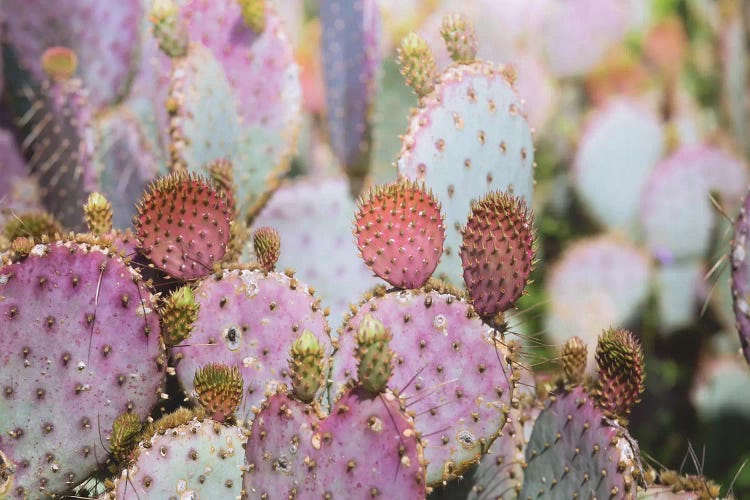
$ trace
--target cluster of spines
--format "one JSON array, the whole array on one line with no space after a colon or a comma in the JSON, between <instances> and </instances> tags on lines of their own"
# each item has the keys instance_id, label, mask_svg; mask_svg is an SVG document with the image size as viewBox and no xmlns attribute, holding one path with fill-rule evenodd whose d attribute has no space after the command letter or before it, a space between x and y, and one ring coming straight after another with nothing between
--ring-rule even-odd
<instances>
[{"instance_id":1,"label":"cluster of spines","mask_svg":"<svg viewBox=\"0 0 750 500\"><path fill-rule=\"evenodd\" d=\"M193 384L196 398L207 413L214 421L223 423L233 418L242 401L244 382L238 367L215 363L211 363L196 371Z\"/></svg>"},{"instance_id":2,"label":"cluster of spines","mask_svg":"<svg viewBox=\"0 0 750 500\"><path fill-rule=\"evenodd\" d=\"M611 328L604 331L598 342L596 352L596 359L599 377L597 395L598 403L609 417L620 419L624 421L633 406L639 402L641 395L645 388L645 372L642 347L633 334L627 330L616 328Z\"/></svg>"}]
</instances>

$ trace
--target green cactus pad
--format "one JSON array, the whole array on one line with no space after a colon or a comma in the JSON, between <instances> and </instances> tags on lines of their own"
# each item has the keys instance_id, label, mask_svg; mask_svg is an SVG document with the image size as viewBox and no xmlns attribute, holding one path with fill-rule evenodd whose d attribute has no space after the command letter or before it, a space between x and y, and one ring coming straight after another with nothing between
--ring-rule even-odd
<instances>
[{"instance_id":1,"label":"green cactus pad","mask_svg":"<svg viewBox=\"0 0 750 500\"><path fill-rule=\"evenodd\" d=\"M574 498L576 493L582 498L623 498L635 491L634 473L640 473L639 453L634 441L623 428L614 422L606 421L590 396L580 387L568 393L553 396L547 406L537 418L525 454L526 465L520 498Z\"/></svg>"},{"instance_id":2,"label":"green cactus pad","mask_svg":"<svg viewBox=\"0 0 750 500\"><path fill-rule=\"evenodd\" d=\"M141 443L135 451L132 464L124 470L115 482L113 491L103 496L103 500L121 500L155 498L235 498L241 496L244 459L244 445L248 439L240 427L225 426L209 419L201 420L195 418L179 426L159 431L146 441Z\"/></svg>"},{"instance_id":3,"label":"green cactus pad","mask_svg":"<svg viewBox=\"0 0 750 500\"><path fill-rule=\"evenodd\" d=\"M444 255L436 273L444 276L455 285L462 284L462 270L459 252L462 238L460 227L464 225L469 215L471 201L492 190L505 191L525 199L530 207L533 181L534 149L530 128L522 112L520 99L502 68L483 62L451 66L440 77L440 82L431 93L422 99L420 108L413 115L397 163L399 174L412 180L423 181L440 202L444 213L447 230Z\"/></svg>"}]
</instances>

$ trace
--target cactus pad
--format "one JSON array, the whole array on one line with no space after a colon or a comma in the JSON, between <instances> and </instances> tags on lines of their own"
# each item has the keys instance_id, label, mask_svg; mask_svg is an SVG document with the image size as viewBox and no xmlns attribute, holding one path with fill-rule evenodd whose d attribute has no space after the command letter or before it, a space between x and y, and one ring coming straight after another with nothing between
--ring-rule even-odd
<instances>
[{"instance_id":1,"label":"cactus pad","mask_svg":"<svg viewBox=\"0 0 750 500\"><path fill-rule=\"evenodd\" d=\"M463 242L460 253L463 269L463 276L475 309L482 317L491 317L509 309L522 294L530 275L533 262L533 246L534 242L533 217L527 208L524 200L505 193L492 192L477 202L472 202L472 210L463 234Z\"/></svg>"},{"instance_id":2,"label":"cactus pad","mask_svg":"<svg viewBox=\"0 0 750 500\"><path fill-rule=\"evenodd\" d=\"M398 288L418 288L425 284L437 266L442 254L445 231L440 210L440 205L434 198L431 193L427 193L415 183L406 180L371 189L368 201L361 200L355 219L355 233L358 247L365 262L378 276Z\"/></svg>"},{"instance_id":3,"label":"cactus pad","mask_svg":"<svg viewBox=\"0 0 750 500\"><path fill-rule=\"evenodd\" d=\"M31 497L64 491L93 473L106 452L100 445L100 432L106 433L119 413L128 410L144 418L158 398L157 393L163 380L163 350L159 335L159 325L148 291L137 281L138 275L107 249L71 242L60 242L50 245L36 245L27 258L0 269L0 294L3 298L0 320L0 382L3 404L0 408L0 450L16 469L13 491Z\"/></svg>"},{"instance_id":4,"label":"cactus pad","mask_svg":"<svg viewBox=\"0 0 750 500\"><path fill-rule=\"evenodd\" d=\"M422 448L411 418L403 411L397 398L389 393L374 396L358 387L342 395L326 419L321 420L310 407L289 398L282 393L271 396L257 417L247 445L247 461L249 469L244 478L244 488L250 498L296 497L301 498L328 498L341 495L347 498L381 497L386 498L420 499L426 496Z\"/></svg>"},{"instance_id":5,"label":"cactus pad","mask_svg":"<svg viewBox=\"0 0 750 500\"><path fill-rule=\"evenodd\" d=\"M273 392L279 383L289 383L287 362L290 348L299 335L306 329L314 333L328 356L332 350L327 333L328 327L319 302L308 287L296 279L283 274L261 271L233 270L224 272L220 279L209 278L201 282L195 290L195 300L200 306L198 317L188 338L171 350L179 360L176 367L177 377L189 395L194 391L193 379L198 368L209 363L218 363L238 367L245 381L244 399L236 415L239 420L252 420L253 410L259 408L267 392Z\"/></svg>"},{"instance_id":6,"label":"cactus pad","mask_svg":"<svg viewBox=\"0 0 750 500\"><path fill-rule=\"evenodd\" d=\"M606 421L590 396L580 387L568 393L553 396L550 402L537 418L525 454L527 466L524 472L524 485L519 498L547 496L568 498L577 493L585 498L623 498L635 490L633 472L640 469L637 449L633 447L634 442L625 429L613 422Z\"/></svg>"},{"instance_id":7,"label":"cactus pad","mask_svg":"<svg viewBox=\"0 0 750 500\"><path fill-rule=\"evenodd\" d=\"M507 191L526 200L530 204L533 180L534 150L529 126L522 113L520 99L501 68L480 62L451 66L441 77L433 92L422 99L421 107L412 117L397 164L400 176L426 183L441 203L445 216L447 230L445 254L437 270L455 285L461 283L462 268L458 253L462 236L460 231L470 212L471 201L492 190Z\"/></svg>"},{"instance_id":8,"label":"cactus pad","mask_svg":"<svg viewBox=\"0 0 750 500\"><path fill-rule=\"evenodd\" d=\"M730 258L732 267L731 280L732 296L737 328L740 338L741 346L746 360L750 365L750 240L748 236L750 232L750 222L748 218L750 210L750 194L745 197L744 203L735 222Z\"/></svg>"},{"instance_id":9,"label":"cactus pad","mask_svg":"<svg viewBox=\"0 0 750 500\"><path fill-rule=\"evenodd\" d=\"M199 177L185 174L173 174L155 181L138 204L138 214L134 219L139 245L143 253L160 269L178 279L191 280L211 274L214 263L221 260L225 253L229 241L231 216L226 197L207 181Z\"/></svg>"},{"instance_id":10,"label":"cactus pad","mask_svg":"<svg viewBox=\"0 0 750 500\"><path fill-rule=\"evenodd\" d=\"M244 457L243 446L247 439L242 429L231 426L224 426L210 419L200 420L196 418L173 428L161 429L146 441L141 443L135 452L133 464L116 480L114 490L103 497L107 500L112 499L125 500L149 498L171 498L178 494L180 498L235 498L241 495Z\"/></svg>"},{"instance_id":11,"label":"cactus pad","mask_svg":"<svg viewBox=\"0 0 750 500\"><path fill-rule=\"evenodd\" d=\"M504 410L509 406L515 378L508 361L509 353L499 337L495 339L492 329L483 324L466 302L451 294L438 291L409 290L374 297L363 304L355 315L346 323L338 339L339 350L333 361L333 394L341 390L348 380L356 378L355 335L365 317L370 314L392 332L393 338L389 344L396 356L388 388L399 392L409 410L415 412L416 429L426 438L425 457L429 463L427 471L428 484L433 485L460 475L485 452L497 435L505 420Z\"/></svg>"}]
</instances>

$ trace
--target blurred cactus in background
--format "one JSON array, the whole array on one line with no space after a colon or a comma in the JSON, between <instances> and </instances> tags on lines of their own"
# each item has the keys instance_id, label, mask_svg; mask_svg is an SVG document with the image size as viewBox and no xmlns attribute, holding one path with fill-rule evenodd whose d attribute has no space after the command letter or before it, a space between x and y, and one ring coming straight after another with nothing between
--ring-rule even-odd
<instances>
[{"instance_id":1,"label":"blurred cactus in background","mask_svg":"<svg viewBox=\"0 0 750 500\"><path fill-rule=\"evenodd\" d=\"M750 494L750 333L749 6L739 0L7 0L0 4L0 151L0 498L505 498L742 498Z\"/></svg>"}]
</instances>

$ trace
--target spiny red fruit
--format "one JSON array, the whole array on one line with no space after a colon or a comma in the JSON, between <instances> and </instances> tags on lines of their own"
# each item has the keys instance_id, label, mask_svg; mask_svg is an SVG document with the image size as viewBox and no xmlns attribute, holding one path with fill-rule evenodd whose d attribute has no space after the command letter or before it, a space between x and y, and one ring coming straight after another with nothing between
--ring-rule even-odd
<instances>
[{"instance_id":1,"label":"spiny red fruit","mask_svg":"<svg viewBox=\"0 0 750 500\"><path fill-rule=\"evenodd\" d=\"M602 333L599 338L595 355L598 369L599 381L598 398L599 404L608 416L623 419L640 400L641 395L645 388L645 372L642 347L634 335L628 330L617 328L610 328Z\"/></svg>"},{"instance_id":2,"label":"spiny red fruit","mask_svg":"<svg viewBox=\"0 0 750 500\"><path fill-rule=\"evenodd\" d=\"M419 288L429 279L437 266L443 251L443 245L445 238L445 230L439 202L421 186L408 180L402 180L370 189L369 200L360 199L354 231L358 247L365 262L377 276L400 288Z\"/></svg>"},{"instance_id":3,"label":"spiny red fruit","mask_svg":"<svg viewBox=\"0 0 750 500\"><path fill-rule=\"evenodd\" d=\"M230 235L231 210L223 192L215 188L211 182L199 176L183 173L175 173L155 181L144 195L138 204L138 213L134 220L140 250L159 268L171 276L184 280L199 279L211 273L214 263L220 261L225 254Z\"/></svg>"},{"instance_id":4,"label":"spiny red fruit","mask_svg":"<svg viewBox=\"0 0 750 500\"><path fill-rule=\"evenodd\" d=\"M462 261L464 279L470 294L474 308L482 317L490 317L509 309L522 294L532 269L534 236L533 231L533 217L523 199L504 192L490 192L482 200L472 202L471 213L463 232L463 241L460 253Z\"/></svg>"}]
</instances>

